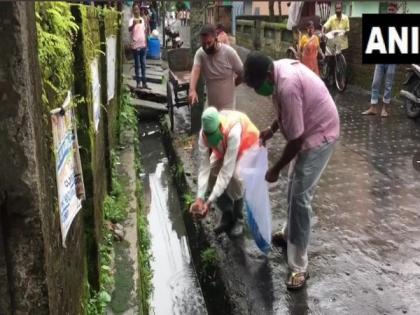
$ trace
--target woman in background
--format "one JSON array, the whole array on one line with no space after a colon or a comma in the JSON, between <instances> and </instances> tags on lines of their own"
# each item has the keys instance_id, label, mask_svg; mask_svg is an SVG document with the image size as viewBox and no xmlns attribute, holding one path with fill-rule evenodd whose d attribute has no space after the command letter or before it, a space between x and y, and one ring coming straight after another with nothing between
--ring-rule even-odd
<instances>
[{"instance_id":1,"label":"woman in background","mask_svg":"<svg viewBox=\"0 0 420 315\"><path fill-rule=\"evenodd\" d=\"M148 89L146 81L146 61L147 43L146 30L147 26L146 22L142 16L140 8L138 4L133 4L133 17L129 21L129 29L131 40L130 44L134 59L135 67L135 78L137 83L136 87L139 88L141 82L143 87L144 88Z\"/></svg>"},{"instance_id":2,"label":"woman in background","mask_svg":"<svg viewBox=\"0 0 420 315\"><path fill-rule=\"evenodd\" d=\"M322 54L320 55L323 56L323 54L320 48L320 44L318 36L314 32L315 30L313 21L309 21L306 28L307 33L302 36L299 41L299 51L300 61L319 76L318 59L318 54Z\"/></svg>"}]
</instances>

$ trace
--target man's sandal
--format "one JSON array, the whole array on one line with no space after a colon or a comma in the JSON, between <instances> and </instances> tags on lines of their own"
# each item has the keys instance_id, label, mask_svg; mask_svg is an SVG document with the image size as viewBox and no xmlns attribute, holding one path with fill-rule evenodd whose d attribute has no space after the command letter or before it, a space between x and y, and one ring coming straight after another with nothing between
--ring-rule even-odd
<instances>
[{"instance_id":1,"label":"man's sandal","mask_svg":"<svg viewBox=\"0 0 420 315\"><path fill-rule=\"evenodd\" d=\"M305 285L306 281L310 277L308 272L291 272L289 275L288 279L286 282L287 289L292 290L296 290L301 288Z\"/></svg>"}]
</instances>

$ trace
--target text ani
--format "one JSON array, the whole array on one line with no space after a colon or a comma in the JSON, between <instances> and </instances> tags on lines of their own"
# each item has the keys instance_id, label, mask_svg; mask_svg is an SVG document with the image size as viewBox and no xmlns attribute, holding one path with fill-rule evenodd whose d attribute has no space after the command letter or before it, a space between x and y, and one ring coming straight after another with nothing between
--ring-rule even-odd
<instances>
[{"instance_id":1,"label":"text ani","mask_svg":"<svg viewBox=\"0 0 420 315\"><path fill-rule=\"evenodd\" d=\"M369 38L365 53L370 54L379 52L381 54L396 54L396 47L398 47L399 53L404 54L419 54L419 27L400 27L398 31L396 27L390 26L388 29L388 35L387 42L384 38L382 31L380 27L372 27Z\"/></svg>"}]
</instances>

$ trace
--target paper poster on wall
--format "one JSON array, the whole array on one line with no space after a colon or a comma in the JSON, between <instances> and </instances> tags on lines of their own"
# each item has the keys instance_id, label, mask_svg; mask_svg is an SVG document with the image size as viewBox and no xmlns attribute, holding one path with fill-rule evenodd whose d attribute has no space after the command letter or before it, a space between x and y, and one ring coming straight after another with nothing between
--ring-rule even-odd
<instances>
[{"instance_id":1,"label":"paper poster on wall","mask_svg":"<svg viewBox=\"0 0 420 315\"><path fill-rule=\"evenodd\" d=\"M70 91L62 107L51 111L51 115L53 138L54 152L56 160L56 173L61 230L62 234L62 241L64 248L67 234L74 219L81 208L81 201L85 198L82 170L81 172L80 158L78 150L77 136L74 116L72 108L70 107L71 101Z\"/></svg>"},{"instance_id":2,"label":"paper poster on wall","mask_svg":"<svg viewBox=\"0 0 420 315\"><path fill-rule=\"evenodd\" d=\"M100 113L101 97L100 82L99 77L98 58L95 58L92 62L90 66L92 82L92 87L93 109L93 117L95 129L96 132L98 132L98 128L100 119Z\"/></svg>"},{"instance_id":3,"label":"paper poster on wall","mask_svg":"<svg viewBox=\"0 0 420 315\"><path fill-rule=\"evenodd\" d=\"M115 71L116 59L116 38L115 36L111 36L106 39L106 45L107 67L107 100L109 101L114 97L115 93L115 79L116 75Z\"/></svg>"}]
</instances>

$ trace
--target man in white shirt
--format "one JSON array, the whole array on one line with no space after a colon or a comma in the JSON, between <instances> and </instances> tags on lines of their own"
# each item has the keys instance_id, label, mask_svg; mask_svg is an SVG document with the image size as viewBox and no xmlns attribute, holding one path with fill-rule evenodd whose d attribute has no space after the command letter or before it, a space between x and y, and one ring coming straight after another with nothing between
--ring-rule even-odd
<instances>
[{"instance_id":1,"label":"man in white shirt","mask_svg":"<svg viewBox=\"0 0 420 315\"><path fill-rule=\"evenodd\" d=\"M210 209L214 201L218 207L222 212L222 217L220 222L215 229L215 234L226 232L233 236L239 236L242 232L243 187L235 172L238 159L249 149L254 145L258 145L259 139L259 131L246 115L238 111L224 110L220 112L215 107L209 107L202 113L202 129L199 135L200 167L199 171L197 197L190 209L191 213L199 218L205 217ZM208 186L212 187L209 197L205 201L205 196Z\"/></svg>"},{"instance_id":2,"label":"man in white shirt","mask_svg":"<svg viewBox=\"0 0 420 315\"><path fill-rule=\"evenodd\" d=\"M227 109L235 109L235 86L239 85L242 81L243 69L242 61L236 51L228 45L218 42L217 38L217 34L215 26L209 24L203 26L200 32L201 47L195 52L194 62L191 73L189 97L190 104L193 105L198 102L198 96L196 91L197 83L201 73L205 81L207 90L207 100L208 106L215 106L218 110Z\"/></svg>"}]
</instances>

